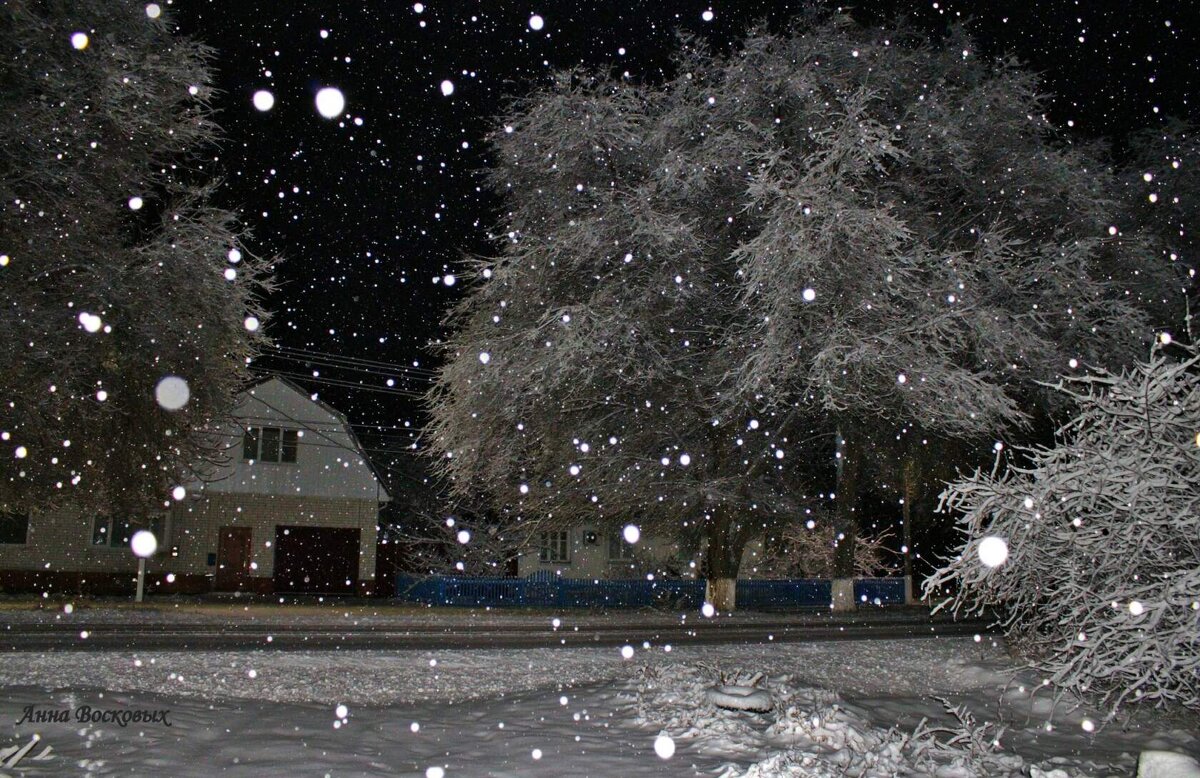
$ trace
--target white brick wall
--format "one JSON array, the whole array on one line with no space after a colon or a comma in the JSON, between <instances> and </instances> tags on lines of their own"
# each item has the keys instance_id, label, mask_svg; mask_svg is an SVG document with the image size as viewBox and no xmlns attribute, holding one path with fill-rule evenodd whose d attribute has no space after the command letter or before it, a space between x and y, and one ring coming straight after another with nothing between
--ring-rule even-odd
<instances>
[{"instance_id":1,"label":"white brick wall","mask_svg":"<svg viewBox=\"0 0 1200 778\"><path fill-rule=\"evenodd\" d=\"M34 513L30 520L25 544L0 544L0 570L34 570L80 572L121 572L137 570L137 560L130 550L91 545L94 518L63 510Z\"/></svg>"},{"instance_id":2,"label":"white brick wall","mask_svg":"<svg viewBox=\"0 0 1200 778\"><path fill-rule=\"evenodd\" d=\"M207 565L207 555L216 552L220 526L247 526L252 528L252 575L269 578L273 575L275 529L277 525L360 528L359 581L374 580L378 511L378 503L366 500L239 494L213 494L198 500L188 499L172 508L165 542L160 539L160 552L148 561L148 572L204 575L216 571ZM134 572L137 567L137 559L128 548L92 545L93 518L68 511L35 512L31 518L25 544L0 544L0 570L67 572ZM171 557L171 547L178 548L178 556Z\"/></svg>"},{"instance_id":3,"label":"white brick wall","mask_svg":"<svg viewBox=\"0 0 1200 778\"><path fill-rule=\"evenodd\" d=\"M596 544L585 543L586 528L572 527L569 531L570 562L543 562L539 560L538 537L534 537L534 544L518 557L518 575L524 577L542 571L560 573L563 577L585 579L617 579L634 577L629 564L611 560L609 554L609 531L597 531L598 537ZM756 539L748 543L743 553L738 578L750 579L759 577L757 566L763 551L762 539ZM638 547L652 555L666 554L677 548L677 544L660 537L644 536L639 540Z\"/></svg>"},{"instance_id":4,"label":"white brick wall","mask_svg":"<svg viewBox=\"0 0 1200 778\"><path fill-rule=\"evenodd\" d=\"M313 497L292 497L246 494L211 494L200 500L185 500L172 510L171 545L178 546L177 573L215 573L207 564L207 554L217 552L219 528L223 526L251 527L252 576L269 577L274 574L274 546L276 525L360 528L360 544L358 574L360 582L374 579L378 513L378 505L372 501Z\"/></svg>"}]
</instances>

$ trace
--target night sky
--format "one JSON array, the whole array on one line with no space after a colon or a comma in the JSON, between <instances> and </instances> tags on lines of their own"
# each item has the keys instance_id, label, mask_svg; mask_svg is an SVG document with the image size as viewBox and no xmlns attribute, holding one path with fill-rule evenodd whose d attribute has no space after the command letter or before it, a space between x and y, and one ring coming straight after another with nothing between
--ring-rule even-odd
<instances>
[{"instance_id":1,"label":"night sky","mask_svg":"<svg viewBox=\"0 0 1200 778\"><path fill-rule=\"evenodd\" d=\"M222 203L240 210L259 253L282 255L269 333L286 353L258 364L286 373L348 413L363 434L375 428L376 441L400 441L407 421L420 425L418 393L427 388L442 316L464 285L447 286L441 279L455 272L464 253L488 253L487 231L498 205L476 187L488 154L482 139L508 100L546 82L553 71L579 66L608 68L643 83L661 80L680 30L702 35L718 48L727 47L758 20L779 28L803 6L800 2L735 1L429 0L423 4L388 1L177 0L167 5L181 29L217 49L218 120L228 134L221 153L226 183ZM1072 138L1110 140L1119 149L1126 134L1171 115L1195 119L1200 68L1200 29L1195 1L883 2L863 0L852 14L862 22L878 24L896 17L937 34L953 21L966 22L984 56L1012 53L1044 76L1047 91L1054 94L1050 118ZM342 90L347 101L341 119L325 119L314 108L315 93L328 85ZM275 97L271 111L256 110L252 95L265 88ZM442 94L445 80L453 83L453 94Z\"/></svg>"}]
</instances>

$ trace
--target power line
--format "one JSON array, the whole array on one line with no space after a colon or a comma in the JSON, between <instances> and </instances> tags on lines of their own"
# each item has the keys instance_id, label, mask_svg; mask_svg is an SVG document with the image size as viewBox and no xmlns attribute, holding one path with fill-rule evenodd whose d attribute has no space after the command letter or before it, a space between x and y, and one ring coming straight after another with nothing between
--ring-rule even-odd
<instances>
[{"instance_id":1,"label":"power line","mask_svg":"<svg viewBox=\"0 0 1200 778\"><path fill-rule=\"evenodd\" d=\"M379 368L340 363L322 358L315 358L294 356L287 354L264 354L259 356L259 360L278 360L306 365L317 365L343 371L360 372L384 378L399 377L406 380L425 382L433 382L436 378L431 375L416 374L410 375L406 369L388 373L380 373Z\"/></svg>"},{"instance_id":2,"label":"power line","mask_svg":"<svg viewBox=\"0 0 1200 778\"><path fill-rule=\"evenodd\" d=\"M286 371L267 368L251 364L250 369L264 374L297 379L302 381L311 382L338 387L368 391L413 399L423 399L425 394L386 387L375 387L350 381L308 375L303 373Z\"/></svg>"},{"instance_id":3,"label":"power line","mask_svg":"<svg viewBox=\"0 0 1200 778\"><path fill-rule=\"evenodd\" d=\"M398 372L406 372L425 373L432 376L437 374L436 370L414 366L408 366L332 353L282 346L270 346L271 350L282 353L288 353L309 358L320 358L341 363L350 363Z\"/></svg>"},{"instance_id":4,"label":"power line","mask_svg":"<svg viewBox=\"0 0 1200 778\"><path fill-rule=\"evenodd\" d=\"M390 425L378 425L365 423L347 422L349 426L366 430L402 430L408 432L421 433L423 428L416 426ZM336 428L342 426L337 422L321 422L309 421L308 423L319 427ZM274 417L242 416L238 418L254 421L273 421ZM393 433L375 433L387 436L401 437L399 434Z\"/></svg>"}]
</instances>

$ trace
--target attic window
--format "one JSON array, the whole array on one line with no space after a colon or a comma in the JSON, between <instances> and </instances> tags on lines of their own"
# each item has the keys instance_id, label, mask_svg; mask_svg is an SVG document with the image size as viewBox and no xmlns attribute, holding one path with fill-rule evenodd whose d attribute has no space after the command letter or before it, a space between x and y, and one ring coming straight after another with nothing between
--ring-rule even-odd
<instances>
[{"instance_id":1,"label":"attic window","mask_svg":"<svg viewBox=\"0 0 1200 778\"><path fill-rule=\"evenodd\" d=\"M298 430L273 427L252 427L246 429L243 438L243 459L247 461L255 460L269 462L295 463L297 460Z\"/></svg>"}]
</instances>

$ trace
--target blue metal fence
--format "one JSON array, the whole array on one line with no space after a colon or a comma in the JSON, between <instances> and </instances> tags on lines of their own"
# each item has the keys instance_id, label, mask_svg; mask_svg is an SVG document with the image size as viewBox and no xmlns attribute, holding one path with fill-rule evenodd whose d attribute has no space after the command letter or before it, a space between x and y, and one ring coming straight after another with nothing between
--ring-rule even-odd
<instances>
[{"instance_id":1,"label":"blue metal fence","mask_svg":"<svg viewBox=\"0 0 1200 778\"><path fill-rule=\"evenodd\" d=\"M420 577L399 576L396 580L397 598L426 605L556 607L639 607L698 608L704 601L705 581L696 579L642 580L594 580L539 576L527 578L495 578L438 576ZM749 579L736 582L736 604L741 609L828 608L831 602L832 586L829 580L813 579L768 580ZM904 603L904 578L857 579L854 586L855 596L861 605L891 605Z\"/></svg>"},{"instance_id":2,"label":"blue metal fence","mask_svg":"<svg viewBox=\"0 0 1200 778\"><path fill-rule=\"evenodd\" d=\"M653 606L697 608L703 603L705 587L703 580L599 580L556 578L489 578L430 576L430 577L397 577L397 596L401 599L431 605L480 606L573 607L634 607Z\"/></svg>"},{"instance_id":3,"label":"blue metal fence","mask_svg":"<svg viewBox=\"0 0 1200 778\"><path fill-rule=\"evenodd\" d=\"M856 579L854 583L854 591L856 600L861 604L882 605L901 605L905 603L905 578L873 578L871 579Z\"/></svg>"},{"instance_id":4,"label":"blue metal fence","mask_svg":"<svg viewBox=\"0 0 1200 778\"><path fill-rule=\"evenodd\" d=\"M832 599L832 582L828 580L812 579L767 580L762 579L750 579L737 581L735 592L736 605L740 608L755 609L774 609L794 607L800 608L811 607L828 607Z\"/></svg>"}]
</instances>

